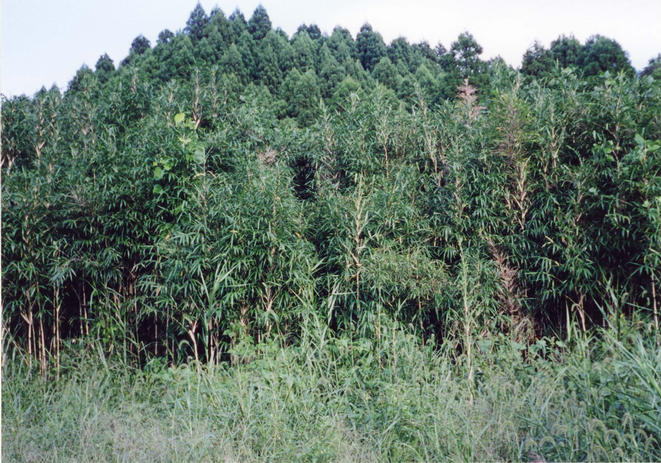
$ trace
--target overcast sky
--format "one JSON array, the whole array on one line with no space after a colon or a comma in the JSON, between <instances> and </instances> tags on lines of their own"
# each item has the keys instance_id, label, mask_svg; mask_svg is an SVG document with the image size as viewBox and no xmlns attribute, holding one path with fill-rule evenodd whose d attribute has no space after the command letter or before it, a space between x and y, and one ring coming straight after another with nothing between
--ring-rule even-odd
<instances>
[{"instance_id":1,"label":"overcast sky","mask_svg":"<svg viewBox=\"0 0 661 463\"><path fill-rule=\"evenodd\" d=\"M207 14L216 4L228 15L238 7L248 19L260 2L267 10L274 27L280 27L291 35L301 23L316 24L327 34L337 25L345 26L355 35L363 23L368 22L382 35L387 43L401 35L413 42L425 40L433 46L440 42L447 47L463 31L470 31L483 47L485 59L500 55L511 65L519 67L524 51L536 40L548 47L551 41L561 34L572 34L582 41L596 33L616 39L628 53L635 68L642 69L650 59L661 52L661 0L517 0L507 1L485 0L344 0L332 1L298 0L227 1L201 0ZM84 63L93 68L99 56L107 52L116 64L126 56L132 40L141 33L154 44L159 32L166 28L176 31L181 29L198 0L3 0L1 14L1 90L7 97L23 93L31 95L43 86L49 87L54 83L64 90L77 69Z\"/></svg>"}]
</instances>

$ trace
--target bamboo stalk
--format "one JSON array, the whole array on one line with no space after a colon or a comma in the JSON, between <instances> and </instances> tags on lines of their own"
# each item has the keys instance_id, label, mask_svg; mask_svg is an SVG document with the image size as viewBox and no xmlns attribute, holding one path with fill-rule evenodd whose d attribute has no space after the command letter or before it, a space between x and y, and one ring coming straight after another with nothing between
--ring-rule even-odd
<instances>
[{"instance_id":1,"label":"bamboo stalk","mask_svg":"<svg viewBox=\"0 0 661 463\"><path fill-rule=\"evenodd\" d=\"M45 334L45 331L43 323L43 317L39 317L40 333L40 351L39 355L40 361L40 369L41 375L45 377L46 372L47 368L46 359Z\"/></svg>"},{"instance_id":2,"label":"bamboo stalk","mask_svg":"<svg viewBox=\"0 0 661 463\"><path fill-rule=\"evenodd\" d=\"M53 292L54 296L53 313L54 318L53 323L51 345L51 349L55 351L55 362L58 378L59 376L60 354L60 312L61 308L60 291L59 287L53 285Z\"/></svg>"},{"instance_id":3,"label":"bamboo stalk","mask_svg":"<svg viewBox=\"0 0 661 463\"><path fill-rule=\"evenodd\" d=\"M195 333L197 326L198 321L196 319L191 325L191 326L187 332L193 344L194 356L196 363L196 368L200 369L199 368L199 359L197 347L197 343Z\"/></svg>"},{"instance_id":4,"label":"bamboo stalk","mask_svg":"<svg viewBox=\"0 0 661 463\"><path fill-rule=\"evenodd\" d=\"M468 373L468 380L471 393L470 401L472 404L473 367L472 364L472 338L471 334L472 316L468 299L468 271L463 248L460 243L462 274L462 294L464 317L464 341L466 352L466 361Z\"/></svg>"},{"instance_id":5,"label":"bamboo stalk","mask_svg":"<svg viewBox=\"0 0 661 463\"><path fill-rule=\"evenodd\" d=\"M653 306L653 313L655 325L656 330L658 331L659 327L658 313L657 308L657 303L655 285L654 271L653 270L650 277L651 279L652 292Z\"/></svg>"}]
</instances>

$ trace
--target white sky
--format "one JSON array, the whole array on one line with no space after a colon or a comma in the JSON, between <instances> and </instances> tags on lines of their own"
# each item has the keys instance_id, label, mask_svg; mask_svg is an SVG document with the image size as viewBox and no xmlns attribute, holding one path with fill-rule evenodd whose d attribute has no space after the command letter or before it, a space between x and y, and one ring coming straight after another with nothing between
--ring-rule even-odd
<instances>
[{"instance_id":1,"label":"white sky","mask_svg":"<svg viewBox=\"0 0 661 463\"><path fill-rule=\"evenodd\" d=\"M330 33L335 25L346 27L355 35L363 23L368 22L383 35L387 43L399 36L405 36L411 43L426 39L433 48L440 41L447 49L461 32L469 30L484 48L483 59L500 55L510 64L518 67L525 51L536 39L546 46L561 34L573 34L582 42L591 35L598 33L617 40L629 55L634 67L641 70L650 59L661 52L661 0L516 0L506 1L484 0L341 0L330 2L311 0L229 0L201 0L207 14L216 4L228 15L238 7L248 19L260 2L267 10L274 27L280 27L291 35L301 23L316 24L325 32ZM99 56L107 52L117 65L127 54L132 40L141 33L154 44L159 32L166 28L176 31L181 29L198 0L3 0L1 7L1 75L0 88L2 93L9 96L23 93L31 95L43 86L49 87L53 82L63 90L83 62L93 68Z\"/></svg>"}]
</instances>

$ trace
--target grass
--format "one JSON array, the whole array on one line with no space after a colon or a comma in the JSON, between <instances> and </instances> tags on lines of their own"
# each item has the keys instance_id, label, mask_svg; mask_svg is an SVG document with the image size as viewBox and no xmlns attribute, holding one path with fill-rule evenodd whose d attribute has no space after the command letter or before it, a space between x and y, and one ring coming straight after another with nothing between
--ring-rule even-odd
<instances>
[{"instance_id":1,"label":"grass","mask_svg":"<svg viewBox=\"0 0 661 463\"><path fill-rule=\"evenodd\" d=\"M237 365L168 367L155 361L138 371L103 357L93 346L70 355L59 379L45 380L26 368L18 355L7 359L3 372L2 461L31 462L107 461L154 462L185 461L492 461L497 460L530 461L542 457L547 460L661 460L661 447L659 443L661 359L655 334L633 330L616 338L610 332L573 342L571 347L547 338L528 348L502 340L480 344L474 359L475 377L472 383L448 346L428 346L396 324L388 322L375 339L336 337L323 329L311 330L299 346L280 347L276 342L257 347L245 345L235 353L243 361Z\"/></svg>"}]
</instances>

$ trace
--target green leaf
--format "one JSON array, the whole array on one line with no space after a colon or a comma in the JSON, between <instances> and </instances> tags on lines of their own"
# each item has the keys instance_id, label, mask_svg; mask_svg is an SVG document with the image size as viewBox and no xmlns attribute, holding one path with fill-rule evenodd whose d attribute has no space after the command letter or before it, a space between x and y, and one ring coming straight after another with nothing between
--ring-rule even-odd
<instances>
[{"instance_id":1,"label":"green leaf","mask_svg":"<svg viewBox=\"0 0 661 463\"><path fill-rule=\"evenodd\" d=\"M478 348L479 348L481 352L485 353L489 352L490 349L493 344L494 343L490 340L478 340L477 342Z\"/></svg>"},{"instance_id":2,"label":"green leaf","mask_svg":"<svg viewBox=\"0 0 661 463\"><path fill-rule=\"evenodd\" d=\"M154 170L154 179L158 181L159 180L160 180L164 177L164 173L163 169L159 166L157 166Z\"/></svg>"},{"instance_id":3,"label":"green leaf","mask_svg":"<svg viewBox=\"0 0 661 463\"><path fill-rule=\"evenodd\" d=\"M181 112L183 113L179 113L174 116L174 121L176 125L179 125L184 121L185 117L185 113Z\"/></svg>"},{"instance_id":4,"label":"green leaf","mask_svg":"<svg viewBox=\"0 0 661 463\"><path fill-rule=\"evenodd\" d=\"M201 147L197 147L193 153L193 160L200 164L204 162L205 160L205 152L204 148L200 146Z\"/></svg>"},{"instance_id":5,"label":"green leaf","mask_svg":"<svg viewBox=\"0 0 661 463\"><path fill-rule=\"evenodd\" d=\"M153 187L153 193L156 194L160 194L164 191L161 185L159 184L155 184Z\"/></svg>"},{"instance_id":6,"label":"green leaf","mask_svg":"<svg viewBox=\"0 0 661 463\"><path fill-rule=\"evenodd\" d=\"M643 137L639 134L635 134L635 138L634 136L635 142L639 145L643 145L645 141Z\"/></svg>"}]
</instances>

